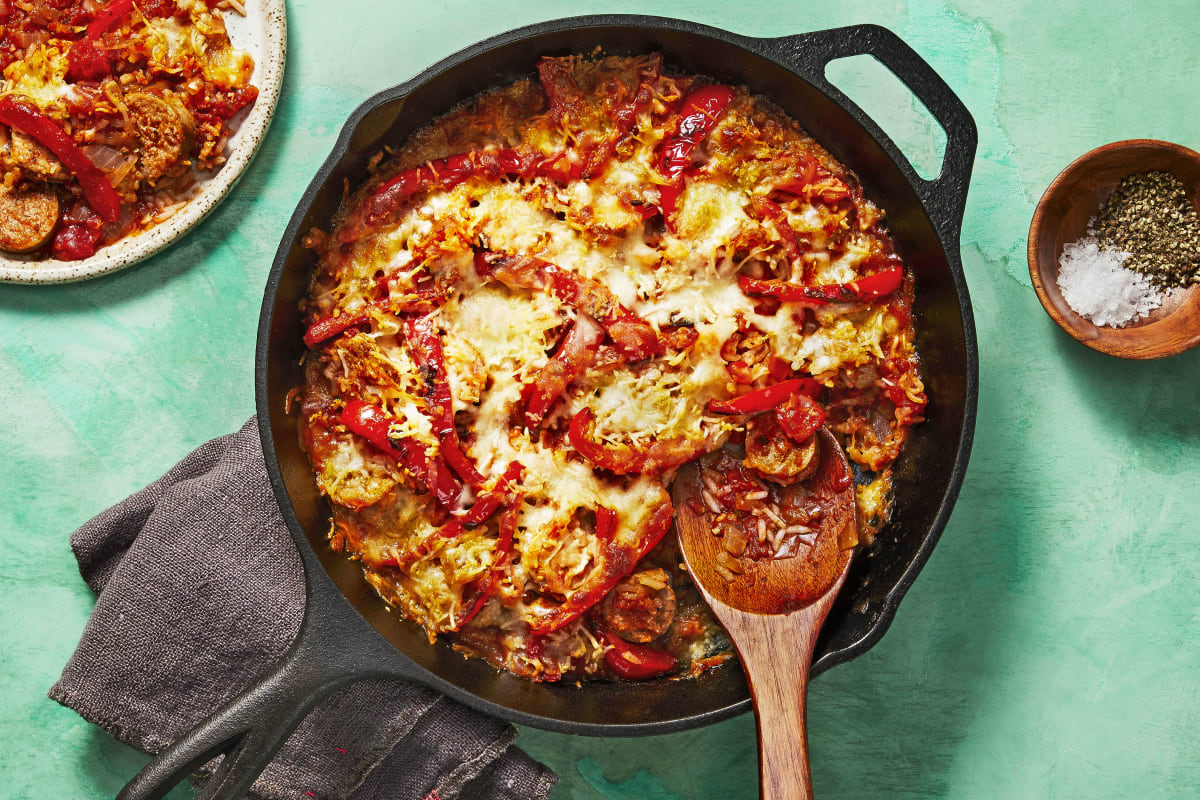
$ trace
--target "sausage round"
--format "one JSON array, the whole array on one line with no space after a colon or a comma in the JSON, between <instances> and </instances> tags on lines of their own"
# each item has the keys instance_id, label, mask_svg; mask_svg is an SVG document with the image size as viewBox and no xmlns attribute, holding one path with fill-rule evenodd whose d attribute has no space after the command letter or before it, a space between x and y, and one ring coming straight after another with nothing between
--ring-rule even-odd
<instances>
[{"instance_id":1,"label":"sausage round","mask_svg":"<svg viewBox=\"0 0 1200 800\"><path fill-rule=\"evenodd\" d=\"M28 253L38 250L46 244L55 232L61 212L61 204L57 191L46 183L35 183L20 189L0 189L0 250L12 253Z\"/></svg>"},{"instance_id":2,"label":"sausage round","mask_svg":"<svg viewBox=\"0 0 1200 800\"><path fill-rule=\"evenodd\" d=\"M786 485L803 481L810 477L819 465L817 435L812 435L804 443L797 445L787 436L774 413L764 413L751 418L746 427L746 451L745 466L756 471L764 478Z\"/></svg>"},{"instance_id":3,"label":"sausage round","mask_svg":"<svg viewBox=\"0 0 1200 800\"><path fill-rule=\"evenodd\" d=\"M138 162L138 169L146 180L155 181L165 175L181 161L194 131L194 119L184 106L172 97L165 97L145 92L136 92L126 95L125 101L133 120L133 126L140 144Z\"/></svg>"},{"instance_id":4,"label":"sausage round","mask_svg":"<svg viewBox=\"0 0 1200 800\"><path fill-rule=\"evenodd\" d=\"M674 618L676 607L676 598L670 583L670 578L664 570L656 568L641 571L626 577L611 590L598 607L597 613L604 628L628 641L642 643L649 642L665 633Z\"/></svg>"}]
</instances>

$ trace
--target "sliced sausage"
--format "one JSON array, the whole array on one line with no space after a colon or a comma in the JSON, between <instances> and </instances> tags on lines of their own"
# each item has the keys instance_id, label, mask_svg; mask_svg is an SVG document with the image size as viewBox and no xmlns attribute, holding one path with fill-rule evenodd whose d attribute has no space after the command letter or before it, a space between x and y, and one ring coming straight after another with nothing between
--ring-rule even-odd
<instances>
[{"instance_id":1,"label":"sliced sausage","mask_svg":"<svg viewBox=\"0 0 1200 800\"><path fill-rule=\"evenodd\" d=\"M44 180L62 182L70 179L70 174L54 154L31 137L20 131L13 129L10 135L10 154L16 164L33 175Z\"/></svg>"},{"instance_id":2,"label":"sliced sausage","mask_svg":"<svg viewBox=\"0 0 1200 800\"><path fill-rule=\"evenodd\" d=\"M57 191L47 183L36 183L21 189L0 189L0 250L12 253L27 253L40 249L50 240L57 226L61 211L61 205Z\"/></svg>"},{"instance_id":3,"label":"sliced sausage","mask_svg":"<svg viewBox=\"0 0 1200 800\"><path fill-rule=\"evenodd\" d=\"M746 427L746 457L743 462L747 468L753 469L764 478L786 485L803 481L810 477L819 465L817 435L811 435L804 443L797 445L787 436L774 413L764 413L751 418Z\"/></svg>"},{"instance_id":4,"label":"sliced sausage","mask_svg":"<svg viewBox=\"0 0 1200 800\"><path fill-rule=\"evenodd\" d=\"M676 598L667 573L663 569L655 568L634 573L621 581L606 596L598 607L598 615L604 628L628 641L642 643L649 642L663 634L669 627L676 612Z\"/></svg>"},{"instance_id":5,"label":"sliced sausage","mask_svg":"<svg viewBox=\"0 0 1200 800\"><path fill-rule=\"evenodd\" d=\"M182 160L191 140L194 129L194 118L182 103L170 95L161 96L145 92L134 92L125 96L125 101L132 118L134 131L139 141L138 169L142 176L149 181L155 181L172 170Z\"/></svg>"}]
</instances>

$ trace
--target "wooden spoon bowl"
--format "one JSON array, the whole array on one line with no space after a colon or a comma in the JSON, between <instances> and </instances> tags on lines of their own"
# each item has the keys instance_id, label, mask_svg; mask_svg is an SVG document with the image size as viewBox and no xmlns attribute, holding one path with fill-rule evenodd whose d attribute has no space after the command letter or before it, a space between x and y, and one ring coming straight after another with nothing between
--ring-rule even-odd
<instances>
[{"instance_id":1,"label":"wooden spoon bowl","mask_svg":"<svg viewBox=\"0 0 1200 800\"><path fill-rule=\"evenodd\" d=\"M809 670L818 633L848 573L857 536L853 484L849 481L850 469L842 448L828 430L820 429L821 462L816 474L806 483L811 492L826 499L813 549L790 558L739 560L744 570L730 582L715 568L722 541L714 533L706 514L696 512L702 492L698 466L693 462L678 473L673 489L677 528L683 559L699 590L728 633L738 653L749 684L757 716L760 747L760 784L762 796L774 800L806 800L812 797L806 730L806 701Z\"/></svg>"},{"instance_id":2,"label":"wooden spoon bowl","mask_svg":"<svg viewBox=\"0 0 1200 800\"><path fill-rule=\"evenodd\" d=\"M1028 239L1028 265L1035 290L1048 315L1071 336L1091 348L1107 354L1130 359L1150 359L1174 355L1200 343L1200 284L1178 293L1153 312L1121 328L1097 326L1072 310L1061 294L1056 280L1064 246L1085 236L1088 224L1120 181L1131 174L1150 171L1165 171L1177 177L1185 186L1192 203L1200 209L1200 154L1177 144L1155 140L1125 140L1105 145L1080 156L1058 175L1045 192L1033 216Z\"/></svg>"}]
</instances>

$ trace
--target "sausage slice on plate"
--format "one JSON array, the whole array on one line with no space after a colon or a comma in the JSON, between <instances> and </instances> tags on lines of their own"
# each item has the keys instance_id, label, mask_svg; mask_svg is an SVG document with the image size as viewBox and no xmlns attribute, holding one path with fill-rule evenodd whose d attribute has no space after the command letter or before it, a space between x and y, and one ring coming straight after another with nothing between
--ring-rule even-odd
<instances>
[{"instance_id":1,"label":"sausage slice on plate","mask_svg":"<svg viewBox=\"0 0 1200 800\"><path fill-rule=\"evenodd\" d=\"M126 95L125 100L133 121L133 127L140 143L138 165L139 171L148 180L155 181L172 170L181 160L194 131L195 122L191 114L181 102L171 95L161 96L145 92L137 92Z\"/></svg>"},{"instance_id":2,"label":"sausage slice on plate","mask_svg":"<svg viewBox=\"0 0 1200 800\"><path fill-rule=\"evenodd\" d=\"M35 176L43 180L62 182L69 180L70 174L54 154L34 139L20 131L13 129L10 133L10 151L13 161Z\"/></svg>"},{"instance_id":3,"label":"sausage slice on plate","mask_svg":"<svg viewBox=\"0 0 1200 800\"><path fill-rule=\"evenodd\" d=\"M35 183L21 189L0 188L0 250L12 253L28 253L38 250L48 242L56 229L61 211L61 205L57 191L46 183Z\"/></svg>"}]
</instances>

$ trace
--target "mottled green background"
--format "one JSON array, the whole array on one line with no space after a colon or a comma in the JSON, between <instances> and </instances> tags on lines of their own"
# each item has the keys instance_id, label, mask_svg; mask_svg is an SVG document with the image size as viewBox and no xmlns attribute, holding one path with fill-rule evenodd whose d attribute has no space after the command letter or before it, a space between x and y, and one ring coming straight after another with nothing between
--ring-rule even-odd
<instances>
[{"instance_id":1,"label":"mottled green background","mask_svg":"<svg viewBox=\"0 0 1200 800\"><path fill-rule=\"evenodd\" d=\"M772 36L858 22L883 23L908 40L962 96L979 125L981 139L961 245L980 335L981 392L975 452L960 501L944 537L885 639L871 653L816 680L810 710L816 790L820 798L1124 798L1200 796L1200 553L1200 435L1196 420L1200 350L1157 363L1126 363L1086 350L1051 325L1029 285L1023 251L1032 206L1053 175L1075 156L1108 140L1148 136L1199 146L1200 15L1193 0L1174 2L789 2L681 0L672 3L326 2L290 3L290 54L282 101L266 145L231 198L193 234L158 258L116 276L72 286L0 289L0 796L26 799L112 796L144 759L44 697L83 628L94 599L77 575L66 539L77 524L151 480L201 441L234 430L251 414L254 333L265 275L287 217L348 113L364 98L467 44L518 25L571 14L607 11L676 15L751 35ZM523 730L521 743L563 775L555 798L746 798L756 796L754 725L747 717L655 740L595 740ZM832 73L881 118L926 173L936 171L940 142L907 95L842 63Z\"/></svg>"}]
</instances>

